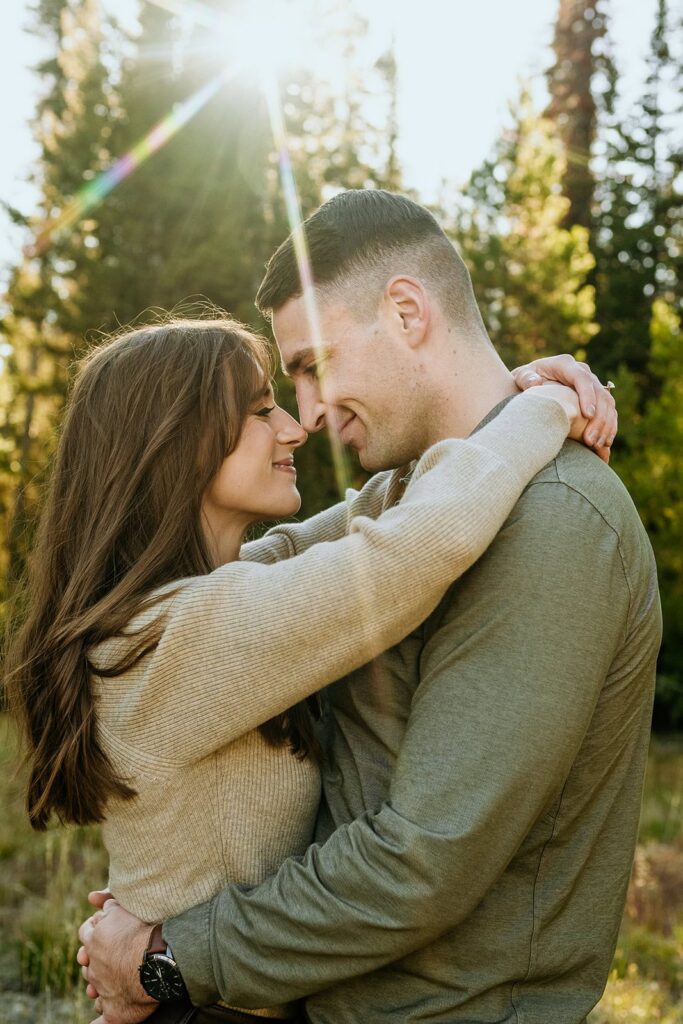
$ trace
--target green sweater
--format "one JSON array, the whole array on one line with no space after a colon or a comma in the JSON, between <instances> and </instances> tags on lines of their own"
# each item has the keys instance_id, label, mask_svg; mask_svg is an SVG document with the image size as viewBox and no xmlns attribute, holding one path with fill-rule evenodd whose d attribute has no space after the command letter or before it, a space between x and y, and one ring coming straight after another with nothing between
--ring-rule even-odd
<instances>
[{"instance_id":1,"label":"green sweater","mask_svg":"<svg viewBox=\"0 0 683 1024\"><path fill-rule=\"evenodd\" d=\"M302 859L288 859L274 876L256 887L232 886L163 927L195 1002L223 999L239 1006L264 1006L308 995L307 1011L313 1024L408 1022L508 1022L516 1024L581 1024L602 993L613 954L635 845L661 627L656 572L650 544L629 496L614 473L587 450L571 442L529 485L488 551L453 587L425 623L395 647L327 690L328 759L323 774L324 801L315 844ZM398 473L374 480L391 506L401 493ZM279 531L294 553L314 538L301 528Z\"/></svg>"}]
</instances>

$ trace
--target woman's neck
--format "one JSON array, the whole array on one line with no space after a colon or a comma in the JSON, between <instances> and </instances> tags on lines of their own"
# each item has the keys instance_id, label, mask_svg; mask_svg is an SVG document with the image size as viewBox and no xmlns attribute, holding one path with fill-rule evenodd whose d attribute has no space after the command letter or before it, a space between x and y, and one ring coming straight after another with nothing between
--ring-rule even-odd
<instances>
[{"instance_id":1,"label":"woman's neck","mask_svg":"<svg viewBox=\"0 0 683 1024\"><path fill-rule=\"evenodd\" d=\"M205 509L203 515L203 524L204 534L209 554L214 568L218 567L229 562L238 560L240 550L247 530L251 523L244 521L242 517L226 516L217 516Z\"/></svg>"}]
</instances>

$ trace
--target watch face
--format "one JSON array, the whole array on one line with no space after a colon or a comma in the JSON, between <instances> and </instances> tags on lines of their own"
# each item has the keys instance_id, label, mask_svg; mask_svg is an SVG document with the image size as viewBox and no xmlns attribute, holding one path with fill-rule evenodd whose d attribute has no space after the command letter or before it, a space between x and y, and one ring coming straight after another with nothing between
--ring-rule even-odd
<instances>
[{"instance_id":1,"label":"watch face","mask_svg":"<svg viewBox=\"0 0 683 1024\"><path fill-rule=\"evenodd\" d=\"M151 954L147 953L143 962L139 969L141 983L146 992L154 999L160 1002L166 1002L186 996L184 985L178 968L174 960L164 954L158 953Z\"/></svg>"}]
</instances>

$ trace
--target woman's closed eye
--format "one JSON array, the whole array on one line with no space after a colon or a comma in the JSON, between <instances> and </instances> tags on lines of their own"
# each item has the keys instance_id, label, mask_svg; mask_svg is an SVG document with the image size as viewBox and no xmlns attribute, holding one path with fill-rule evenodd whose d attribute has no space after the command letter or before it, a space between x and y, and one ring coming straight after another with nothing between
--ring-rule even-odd
<instances>
[{"instance_id":1,"label":"woman's closed eye","mask_svg":"<svg viewBox=\"0 0 683 1024\"><path fill-rule=\"evenodd\" d=\"M264 407L256 412L255 415L262 417L266 417L270 415L275 409L275 405L269 406Z\"/></svg>"}]
</instances>

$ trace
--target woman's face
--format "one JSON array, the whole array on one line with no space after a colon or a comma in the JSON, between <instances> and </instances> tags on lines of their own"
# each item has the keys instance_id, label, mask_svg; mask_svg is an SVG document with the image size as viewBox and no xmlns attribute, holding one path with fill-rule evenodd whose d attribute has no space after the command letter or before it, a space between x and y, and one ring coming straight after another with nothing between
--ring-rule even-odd
<instances>
[{"instance_id":1,"label":"woman's face","mask_svg":"<svg viewBox=\"0 0 683 1024\"><path fill-rule=\"evenodd\" d=\"M294 466L294 450L306 441L307 433L295 419L275 403L272 386L268 385L264 393L255 401L243 427L238 445L224 461L206 490L202 505L203 511L214 531L230 521L244 528L254 522L291 516L299 510L301 500L296 485L296 470Z\"/></svg>"}]
</instances>

